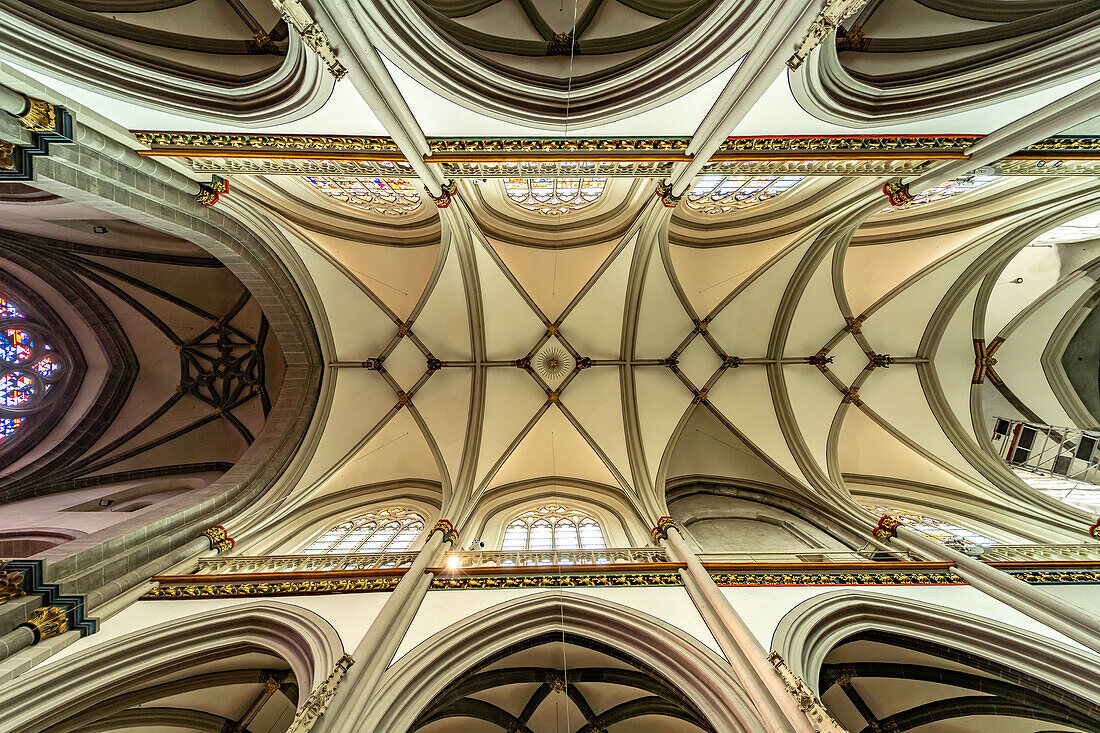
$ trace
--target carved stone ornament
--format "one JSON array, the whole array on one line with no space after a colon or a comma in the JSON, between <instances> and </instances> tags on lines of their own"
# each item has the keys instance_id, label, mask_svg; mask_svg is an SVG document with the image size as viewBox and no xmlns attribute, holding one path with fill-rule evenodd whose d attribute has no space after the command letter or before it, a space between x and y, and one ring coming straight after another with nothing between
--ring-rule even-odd
<instances>
[{"instance_id":1,"label":"carved stone ornament","mask_svg":"<svg viewBox=\"0 0 1100 733\"><path fill-rule=\"evenodd\" d=\"M207 184L199 184L200 188L199 192L194 195L194 199L203 206L208 207L214 206L219 200L220 194Z\"/></svg>"},{"instance_id":2,"label":"carved stone ornament","mask_svg":"<svg viewBox=\"0 0 1100 733\"><path fill-rule=\"evenodd\" d=\"M680 202L683 196L673 196L671 184L666 181L658 181L655 191L655 194L661 201L664 206L668 208L675 208Z\"/></svg>"},{"instance_id":3,"label":"carved stone ornament","mask_svg":"<svg viewBox=\"0 0 1100 733\"><path fill-rule=\"evenodd\" d=\"M205 530L201 533L210 541L210 549L215 550L220 554L233 548L235 544L234 540L228 536L227 530L222 526L218 525Z\"/></svg>"},{"instance_id":4,"label":"carved stone ornament","mask_svg":"<svg viewBox=\"0 0 1100 733\"><path fill-rule=\"evenodd\" d=\"M1100 539L1100 518L1098 518L1097 522L1092 525L1089 530L1089 535L1097 539Z\"/></svg>"},{"instance_id":5,"label":"carved stone ornament","mask_svg":"<svg viewBox=\"0 0 1100 733\"><path fill-rule=\"evenodd\" d=\"M787 62L787 66L793 70L797 69L817 46L832 34L840 25L842 21L854 14L866 4L867 0L826 0L825 5L811 24L803 41L796 52Z\"/></svg>"},{"instance_id":6,"label":"carved stone ornament","mask_svg":"<svg viewBox=\"0 0 1100 733\"><path fill-rule=\"evenodd\" d=\"M337 58L325 34L299 0L272 0L273 4L285 22L297 31L305 44L315 52L326 65L329 71L335 79L340 80L347 74L347 70Z\"/></svg>"},{"instance_id":7,"label":"carved stone ornament","mask_svg":"<svg viewBox=\"0 0 1100 733\"><path fill-rule=\"evenodd\" d=\"M23 579L23 574L16 572L6 572L0 569L0 604L24 596L25 592L22 587Z\"/></svg>"},{"instance_id":8,"label":"carved stone ornament","mask_svg":"<svg viewBox=\"0 0 1100 733\"><path fill-rule=\"evenodd\" d=\"M660 540L667 539L669 529L677 527L675 520L669 516L662 516L657 520L657 524L651 531L651 535L655 541L659 542Z\"/></svg>"},{"instance_id":9,"label":"carved stone ornament","mask_svg":"<svg viewBox=\"0 0 1100 733\"><path fill-rule=\"evenodd\" d=\"M14 164L13 157L14 151L14 144L0 140L0 169L7 170L14 169Z\"/></svg>"},{"instance_id":10,"label":"carved stone ornament","mask_svg":"<svg viewBox=\"0 0 1100 733\"><path fill-rule=\"evenodd\" d=\"M797 702L800 709L807 717L817 732L824 733L849 733L827 711L803 680L790 670L778 652L772 652L768 657L788 692Z\"/></svg>"},{"instance_id":11,"label":"carved stone ornament","mask_svg":"<svg viewBox=\"0 0 1100 733\"><path fill-rule=\"evenodd\" d=\"M443 185L440 197L432 196L429 191L429 196L438 208L447 208L450 204L453 197L457 195L457 183L452 180Z\"/></svg>"},{"instance_id":12,"label":"carved stone ornament","mask_svg":"<svg viewBox=\"0 0 1100 733\"><path fill-rule=\"evenodd\" d=\"M458 544L459 536L453 525L450 521L444 519L440 519L433 528L432 532L439 531L443 533L443 542L449 542L453 545Z\"/></svg>"},{"instance_id":13,"label":"carved stone ornament","mask_svg":"<svg viewBox=\"0 0 1100 733\"><path fill-rule=\"evenodd\" d=\"M876 526L872 531L872 536L881 541L887 542L892 538L897 536L897 530L901 523L898 519L889 515L883 515Z\"/></svg>"},{"instance_id":14,"label":"carved stone ornament","mask_svg":"<svg viewBox=\"0 0 1100 733\"><path fill-rule=\"evenodd\" d=\"M36 132L52 132L56 126L57 116L56 107L52 104L42 100L32 98L28 98L28 109L17 118L23 127Z\"/></svg>"},{"instance_id":15,"label":"carved stone ornament","mask_svg":"<svg viewBox=\"0 0 1100 733\"><path fill-rule=\"evenodd\" d=\"M304 705L297 712L288 729L288 733L306 733L312 729L316 722L324 713L334 697L341 681L354 661L350 656L344 655L337 662L332 672L326 680L313 690Z\"/></svg>"},{"instance_id":16,"label":"carved stone ornament","mask_svg":"<svg viewBox=\"0 0 1100 733\"><path fill-rule=\"evenodd\" d=\"M35 643L63 634L68 630L68 620L66 611L60 607L52 606L47 606L38 609L29 617L27 621L19 626L29 628L35 633Z\"/></svg>"},{"instance_id":17,"label":"carved stone ornament","mask_svg":"<svg viewBox=\"0 0 1100 733\"><path fill-rule=\"evenodd\" d=\"M907 184L902 183L901 179L896 179L885 184L882 190L884 194L888 199L891 206L896 207L902 206L910 202L915 198L911 193Z\"/></svg>"}]
</instances>

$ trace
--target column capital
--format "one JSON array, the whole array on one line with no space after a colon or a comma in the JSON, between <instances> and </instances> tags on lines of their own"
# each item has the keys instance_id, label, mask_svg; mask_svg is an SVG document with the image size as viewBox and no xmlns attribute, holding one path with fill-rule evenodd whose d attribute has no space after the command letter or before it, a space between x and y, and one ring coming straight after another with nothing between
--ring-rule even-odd
<instances>
[{"instance_id":1,"label":"column capital","mask_svg":"<svg viewBox=\"0 0 1100 733\"><path fill-rule=\"evenodd\" d=\"M902 182L900 178L886 183L882 189L883 194L887 197L891 206L896 207L907 204L915 198L910 192L908 185Z\"/></svg>"},{"instance_id":2,"label":"column capital","mask_svg":"<svg viewBox=\"0 0 1100 733\"><path fill-rule=\"evenodd\" d=\"M457 544L459 539L459 535L450 520L440 519L432 529L432 533L439 531L443 533L443 542L449 542L453 545Z\"/></svg>"},{"instance_id":3,"label":"column capital","mask_svg":"<svg viewBox=\"0 0 1100 733\"><path fill-rule=\"evenodd\" d=\"M64 609L56 606L44 606L33 612L26 622L18 626L30 628L35 635L33 644L59 635L68 631L68 615Z\"/></svg>"},{"instance_id":4,"label":"column capital","mask_svg":"<svg viewBox=\"0 0 1100 733\"><path fill-rule=\"evenodd\" d=\"M666 208L675 208L681 200L683 196L674 196L672 190L672 185L667 181L663 180L658 182L655 190L655 194Z\"/></svg>"},{"instance_id":5,"label":"column capital","mask_svg":"<svg viewBox=\"0 0 1100 733\"><path fill-rule=\"evenodd\" d=\"M56 128L58 115L56 106L43 100L27 97L27 105L24 111L17 116L19 123L25 128L35 132L53 132Z\"/></svg>"},{"instance_id":6,"label":"column capital","mask_svg":"<svg viewBox=\"0 0 1100 733\"><path fill-rule=\"evenodd\" d=\"M669 529L677 528L677 524L673 518L667 515L659 518L656 525L651 531L651 535L655 542L659 542L660 540L667 539Z\"/></svg>"},{"instance_id":7,"label":"column capital","mask_svg":"<svg viewBox=\"0 0 1100 733\"><path fill-rule=\"evenodd\" d=\"M229 537L227 530L221 524L207 529L202 532L202 536L206 537L210 543L210 549L215 550L220 554L229 550L235 546L235 540Z\"/></svg>"},{"instance_id":8,"label":"column capital","mask_svg":"<svg viewBox=\"0 0 1100 733\"><path fill-rule=\"evenodd\" d=\"M898 528L901 524L901 521L890 515L884 515L879 519L878 523L871 533L874 538L887 543L891 538L896 537Z\"/></svg>"},{"instance_id":9,"label":"column capital","mask_svg":"<svg viewBox=\"0 0 1100 733\"><path fill-rule=\"evenodd\" d=\"M1090 526L1089 531L1089 535L1097 539L1100 539L1100 517L1094 524Z\"/></svg>"},{"instance_id":10,"label":"column capital","mask_svg":"<svg viewBox=\"0 0 1100 733\"><path fill-rule=\"evenodd\" d=\"M448 207L453 199L457 194L457 184L453 179L445 183L439 196L432 196L429 191L429 196L440 209Z\"/></svg>"}]
</instances>

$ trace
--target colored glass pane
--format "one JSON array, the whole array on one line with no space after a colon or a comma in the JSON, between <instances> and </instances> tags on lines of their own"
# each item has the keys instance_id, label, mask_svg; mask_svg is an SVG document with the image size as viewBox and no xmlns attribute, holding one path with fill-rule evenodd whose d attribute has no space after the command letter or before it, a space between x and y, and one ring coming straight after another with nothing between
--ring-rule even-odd
<instances>
[{"instance_id":1,"label":"colored glass pane","mask_svg":"<svg viewBox=\"0 0 1100 733\"><path fill-rule=\"evenodd\" d=\"M30 359L33 353L34 344L29 334L21 329L9 328L0 332L0 359L11 364L21 364Z\"/></svg>"},{"instance_id":2,"label":"colored glass pane","mask_svg":"<svg viewBox=\"0 0 1100 733\"><path fill-rule=\"evenodd\" d=\"M336 200L351 206L376 213L398 216L413 212L422 204L422 198L409 180L400 178L378 178L339 176L306 176L305 180L318 191Z\"/></svg>"},{"instance_id":3,"label":"colored glass pane","mask_svg":"<svg viewBox=\"0 0 1100 733\"><path fill-rule=\"evenodd\" d=\"M535 551L597 549L607 548L600 524L582 512L555 505L546 505L538 509L525 512L510 522L505 531L501 549L505 551L517 551L530 550Z\"/></svg>"},{"instance_id":4,"label":"colored glass pane","mask_svg":"<svg viewBox=\"0 0 1100 733\"><path fill-rule=\"evenodd\" d=\"M402 552L407 550L424 529L424 518L416 512L394 507L367 513L341 523L323 533L303 549L301 553L310 555L392 552Z\"/></svg>"},{"instance_id":5,"label":"colored glass pane","mask_svg":"<svg viewBox=\"0 0 1100 733\"><path fill-rule=\"evenodd\" d=\"M18 372L8 372L0 376L0 407L14 408L23 406L34 396L35 386L32 377L24 373Z\"/></svg>"},{"instance_id":6,"label":"colored glass pane","mask_svg":"<svg viewBox=\"0 0 1100 733\"><path fill-rule=\"evenodd\" d=\"M592 204L603 194L607 179L601 178L505 178L504 182L505 190L510 200L527 210L546 215L561 214L582 209Z\"/></svg>"},{"instance_id":7,"label":"colored glass pane","mask_svg":"<svg viewBox=\"0 0 1100 733\"><path fill-rule=\"evenodd\" d=\"M736 176L704 176L698 179L685 197L688 208L707 214L718 214L749 207L767 200L785 192L805 179L800 176Z\"/></svg>"}]
</instances>

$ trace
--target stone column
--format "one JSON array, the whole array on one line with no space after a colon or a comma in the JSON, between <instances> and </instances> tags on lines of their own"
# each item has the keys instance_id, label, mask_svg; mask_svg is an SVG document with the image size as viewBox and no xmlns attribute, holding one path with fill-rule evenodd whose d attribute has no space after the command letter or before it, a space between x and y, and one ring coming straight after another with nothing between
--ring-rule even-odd
<instances>
[{"instance_id":1,"label":"stone column","mask_svg":"<svg viewBox=\"0 0 1100 733\"><path fill-rule=\"evenodd\" d=\"M670 517L662 517L653 531L654 538L664 546L671 561L687 565L679 571L689 595L726 656L736 675L755 704L768 730L785 733L814 733L815 729L770 662L764 650L694 553L689 548Z\"/></svg>"},{"instance_id":2,"label":"stone column","mask_svg":"<svg viewBox=\"0 0 1100 733\"><path fill-rule=\"evenodd\" d=\"M413 620L426 594L434 576L427 568L440 565L444 555L458 540L458 535L449 521L441 519L435 526L417 557L390 594L378 616L350 657L354 665L348 670L346 678L332 696L326 712L318 716L310 726L291 729L293 733L304 733L312 728L320 733L347 733L360 730L361 719L375 691Z\"/></svg>"},{"instance_id":3,"label":"stone column","mask_svg":"<svg viewBox=\"0 0 1100 733\"><path fill-rule=\"evenodd\" d=\"M1100 653L1100 618L1075 605L1060 599L1039 588L985 563L946 546L920 533L906 527L894 517L885 514L871 534L877 539L887 542L896 537L904 547L929 560L954 562L957 574L977 589L1074 640L1095 652Z\"/></svg>"}]
</instances>

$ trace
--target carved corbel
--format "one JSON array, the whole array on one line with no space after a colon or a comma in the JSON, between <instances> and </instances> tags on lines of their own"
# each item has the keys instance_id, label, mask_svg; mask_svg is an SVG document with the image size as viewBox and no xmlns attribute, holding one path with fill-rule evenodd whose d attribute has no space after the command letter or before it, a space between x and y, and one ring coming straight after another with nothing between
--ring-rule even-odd
<instances>
[{"instance_id":1,"label":"carved corbel","mask_svg":"<svg viewBox=\"0 0 1100 733\"><path fill-rule=\"evenodd\" d=\"M673 196L671 184L666 181L659 181L656 186L655 194L666 208L675 208L680 202L683 196Z\"/></svg>"},{"instance_id":2,"label":"carved corbel","mask_svg":"<svg viewBox=\"0 0 1100 733\"><path fill-rule=\"evenodd\" d=\"M908 185L903 183L900 178L887 182L882 189L883 193L888 199L891 206L896 207L904 206L910 202L915 198L910 192Z\"/></svg>"},{"instance_id":3,"label":"carved corbel","mask_svg":"<svg viewBox=\"0 0 1100 733\"><path fill-rule=\"evenodd\" d=\"M210 549L215 550L220 554L233 548L236 542L229 536L227 530L222 526L218 525L207 529L202 532L202 535L208 539L210 543Z\"/></svg>"},{"instance_id":4,"label":"carved corbel","mask_svg":"<svg viewBox=\"0 0 1100 733\"><path fill-rule=\"evenodd\" d=\"M675 520L671 517L666 515L661 517L657 521L656 525L651 531L651 535L654 541L658 542L662 540L667 539L669 530L677 527Z\"/></svg>"},{"instance_id":5,"label":"carved corbel","mask_svg":"<svg viewBox=\"0 0 1100 733\"><path fill-rule=\"evenodd\" d=\"M439 531L443 533L443 542L449 542L453 545L457 544L459 539L459 535L450 521L444 519L440 519L433 528L431 532Z\"/></svg>"},{"instance_id":6,"label":"carved corbel","mask_svg":"<svg viewBox=\"0 0 1100 733\"><path fill-rule=\"evenodd\" d=\"M883 515L876 526L872 531L872 536L883 542L887 542L892 538L897 536L897 531L901 521L890 515Z\"/></svg>"},{"instance_id":7,"label":"carved corbel","mask_svg":"<svg viewBox=\"0 0 1100 733\"><path fill-rule=\"evenodd\" d=\"M446 208L451 204L452 198L457 195L457 183L452 180L443 185L440 196L429 195L433 202L441 209Z\"/></svg>"}]
</instances>

